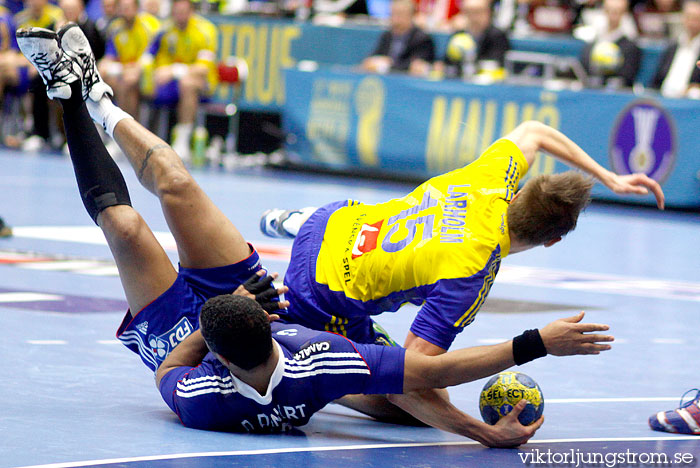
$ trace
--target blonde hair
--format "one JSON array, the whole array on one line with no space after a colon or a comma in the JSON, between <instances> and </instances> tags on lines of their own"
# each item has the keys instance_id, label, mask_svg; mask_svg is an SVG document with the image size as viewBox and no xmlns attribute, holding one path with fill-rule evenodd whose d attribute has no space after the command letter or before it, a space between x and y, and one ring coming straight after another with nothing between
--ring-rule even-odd
<instances>
[{"instance_id":1,"label":"blonde hair","mask_svg":"<svg viewBox=\"0 0 700 468\"><path fill-rule=\"evenodd\" d=\"M590 200L590 193L594 183L592 179L573 171L569 171L558 174L547 174L538 176L528 181L508 207L507 213L509 230L516 238L531 245L540 245L563 236L575 228L579 214L586 207Z\"/></svg>"}]
</instances>

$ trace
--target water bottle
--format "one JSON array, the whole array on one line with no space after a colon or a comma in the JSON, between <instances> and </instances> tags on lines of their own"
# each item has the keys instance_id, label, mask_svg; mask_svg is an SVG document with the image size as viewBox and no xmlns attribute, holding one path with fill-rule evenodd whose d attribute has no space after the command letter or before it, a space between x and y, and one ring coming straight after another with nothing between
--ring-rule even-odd
<instances>
[{"instance_id":1,"label":"water bottle","mask_svg":"<svg viewBox=\"0 0 700 468\"><path fill-rule=\"evenodd\" d=\"M208 133L204 126L197 126L193 133L193 142L192 165L195 167L202 167L206 162L206 156Z\"/></svg>"}]
</instances>

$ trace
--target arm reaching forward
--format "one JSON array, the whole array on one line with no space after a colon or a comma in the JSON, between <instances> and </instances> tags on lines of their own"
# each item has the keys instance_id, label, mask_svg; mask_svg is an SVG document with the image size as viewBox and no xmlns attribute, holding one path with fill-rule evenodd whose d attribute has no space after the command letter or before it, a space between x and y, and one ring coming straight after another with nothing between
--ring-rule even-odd
<instances>
[{"instance_id":1,"label":"arm reaching forward","mask_svg":"<svg viewBox=\"0 0 700 468\"><path fill-rule=\"evenodd\" d=\"M540 345L545 347L541 355L531 348L532 342L526 342L524 349L513 343L519 338L495 345L472 347L449 352L438 356L426 356L407 349L405 361L404 392L415 390L452 386L486 377L545 354L560 356L583 354L598 354L612 347L605 342L611 342L615 339L609 335L589 333L609 330L609 326L603 324L580 323L585 314L582 312L575 316L557 320L547 325L538 332L541 339ZM527 359L523 360L521 351L528 355Z\"/></svg>"},{"instance_id":2,"label":"arm reaching forward","mask_svg":"<svg viewBox=\"0 0 700 468\"><path fill-rule=\"evenodd\" d=\"M517 145L523 153L529 165L533 163L539 150L544 150L563 162L580 169L596 178L616 194L635 194L644 195L651 191L655 196L657 205L660 209L664 209L664 195L660 186L656 181L641 173L626 175L618 175L602 167L575 143L558 130L536 121L528 121L521 124L504 137Z\"/></svg>"}]
</instances>

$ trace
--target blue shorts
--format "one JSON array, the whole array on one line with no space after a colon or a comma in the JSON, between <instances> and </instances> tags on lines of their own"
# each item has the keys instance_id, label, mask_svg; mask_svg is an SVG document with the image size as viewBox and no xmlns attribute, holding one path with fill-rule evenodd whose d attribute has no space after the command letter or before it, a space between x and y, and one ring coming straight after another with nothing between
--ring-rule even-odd
<instances>
[{"instance_id":1,"label":"blue shorts","mask_svg":"<svg viewBox=\"0 0 700 468\"><path fill-rule=\"evenodd\" d=\"M20 67L18 70L18 84L14 85L7 88L7 92L16 95L22 95L26 94L29 90L31 86L31 80L29 76L29 67Z\"/></svg>"},{"instance_id":2,"label":"blue shorts","mask_svg":"<svg viewBox=\"0 0 700 468\"><path fill-rule=\"evenodd\" d=\"M324 307L322 299L319 295L315 294L316 282L314 274L316 267L316 262L329 217L337 210L347 205L347 200L326 205L318 209L302 226L293 244L290 263L283 282L289 287L290 291L285 294L285 299L290 302L290 306L281 318L292 323L298 323L312 329L332 332L341 334L356 342L385 344L379 331L375 329L375 322L367 315L359 315L345 316L342 310L329 312L328 307Z\"/></svg>"},{"instance_id":3,"label":"blue shorts","mask_svg":"<svg viewBox=\"0 0 700 468\"><path fill-rule=\"evenodd\" d=\"M201 307L209 298L224 294L230 294L262 267L258 254L254 249L249 257L238 263L217 268L201 269L180 268L177 278L171 287L132 318L128 310L117 332L117 338L127 347L141 356L142 360L154 373L173 348L199 327L199 315Z\"/></svg>"},{"instance_id":4,"label":"blue shorts","mask_svg":"<svg viewBox=\"0 0 700 468\"><path fill-rule=\"evenodd\" d=\"M157 88L153 100L154 107L174 107L179 101L179 97L180 93L179 88L179 83L176 79L171 81ZM200 97L200 102L209 102L210 98L204 95Z\"/></svg>"},{"instance_id":5,"label":"blue shorts","mask_svg":"<svg viewBox=\"0 0 700 468\"><path fill-rule=\"evenodd\" d=\"M157 88L154 96L153 103L156 106L173 106L177 104L179 100L179 82L176 80L171 80L171 81Z\"/></svg>"}]
</instances>

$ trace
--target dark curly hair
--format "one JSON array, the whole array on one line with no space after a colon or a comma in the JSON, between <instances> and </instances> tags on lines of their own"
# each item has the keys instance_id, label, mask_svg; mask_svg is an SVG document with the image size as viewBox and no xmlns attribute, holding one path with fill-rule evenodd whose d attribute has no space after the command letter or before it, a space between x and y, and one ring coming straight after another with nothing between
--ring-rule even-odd
<instances>
[{"instance_id":1,"label":"dark curly hair","mask_svg":"<svg viewBox=\"0 0 700 468\"><path fill-rule=\"evenodd\" d=\"M203 337L210 350L224 357L236 366L245 370L249 370L265 362L272 353L272 344L271 331L268 316L257 302L249 298L235 295L221 295L209 299L202 307L200 315L200 329Z\"/></svg>"}]
</instances>

